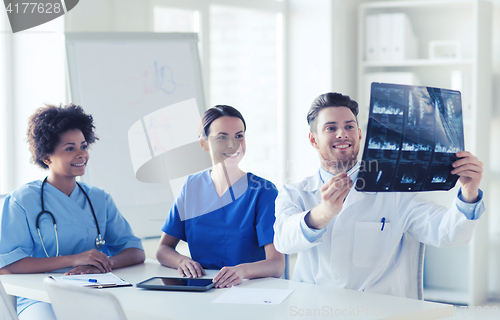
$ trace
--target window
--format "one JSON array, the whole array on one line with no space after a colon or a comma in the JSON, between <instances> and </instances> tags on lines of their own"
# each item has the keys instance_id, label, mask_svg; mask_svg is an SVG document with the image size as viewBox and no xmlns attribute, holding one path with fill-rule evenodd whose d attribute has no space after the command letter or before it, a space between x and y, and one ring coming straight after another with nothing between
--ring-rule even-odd
<instances>
[{"instance_id":1,"label":"window","mask_svg":"<svg viewBox=\"0 0 500 320\"><path fill-rule=\"evenodd\" d=\"M199 11L195 11L187 9L183 9L160 7L154 7L154 30L158 32L199 32Z\"/></svg>"},{"instance_id":2,"label":"window","mask_svg":"<svg viewBox=\"0 0 500 320\"><path fill-rule=\"evenodd\" d=\"M155 31L168 32L199 32L202 65L209 60L209 65L203 65L204 79L209 82L204 84L207 108L219 104L230 105L238 109L243 115L247 124L247 133L246 138L247 152L241 164L243 170L250 171L271 181L278 185L281 184L281 144L282 60L282 12L284 7L280 1L254 1L250 6L246 1L232 1L229 6L225 0L223 6L216 1L191 1L189 9L163 5L154 8L154 20Z\"/></svg>"},{"instance_id":3,"label":"window","mask_svg":"<svg viewBox=\"0 0 500 320\"><path fill-rule=\"evenodd\" d=\"M6 163L7 151L5 142L7 125L6 112L6 85L7 81L6 76L6 44L8 35L5 31L10 30L4 14L0 14L0 31L2 32L0 35L0 194L3 194L7 192L7 180Z\"/></svg>"},{"instance_id":4,"label":"window","mask_svg":"<svg viewBox=\"0 0 500 320\"><path fill-rule=\"evenodd\" d=\"M246 171L250 171L262 176L276 183L278 178L278 81L279 77L277 68L280 58L277 50L278 36L277 17L276 13L244 8L219 6L213 5L210 9L210 106L218 104L227 104L235 107L242 113L247 124L247 133L246 137L247 153L242 163L242 168Z\"/></svg>"},{"instance_id":5,"label":"window","mask_svg":"<svg viewBox=\"0 0 500 320\"><path fill-rule=\"evenodd\" d=\"M0 193L9 193L23 184L46 176L47 172L30 163L30 155L26 139L27 119L38 108L43 107L44 103L53 104L66 104L66 86L64 64L60 61L65 61L63 32L64 28L64 18L60 17L37 27L12 35L4 14L1 30L10 30L0 34L0 155Z\"/></svg>"}]
</instances>

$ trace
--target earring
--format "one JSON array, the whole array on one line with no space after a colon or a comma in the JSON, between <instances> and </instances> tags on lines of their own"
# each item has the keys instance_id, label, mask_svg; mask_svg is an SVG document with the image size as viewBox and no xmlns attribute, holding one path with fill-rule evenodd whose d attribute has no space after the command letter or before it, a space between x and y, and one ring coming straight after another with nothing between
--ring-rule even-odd
<instances>
[{"instance_id":1,"label":"earring","mask_svg":"<svg viewBox=\"0 0 500 320\"><path fill-rule=\"evenodd\" d=\"M209 149L207 143L209 142L206 140L202 142L202 148L204 151L208 151Z\"/></svg>"}]
</instances>

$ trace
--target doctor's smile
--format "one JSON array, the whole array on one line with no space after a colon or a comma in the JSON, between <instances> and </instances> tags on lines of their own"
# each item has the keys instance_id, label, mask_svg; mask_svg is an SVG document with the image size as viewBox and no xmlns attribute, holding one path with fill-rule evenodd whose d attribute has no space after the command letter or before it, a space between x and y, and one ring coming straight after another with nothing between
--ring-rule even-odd
<instances>
[{"instance_id":1,"label":"doctor's smile","mask_svg":"<svg viewBox=\"0 0 500 320\"><path fill-rule=\"evenodd\" d=\"M225 155L227 157L233 157L233 158L238 156L240 153L241 152L237 152L235 153L231 153L233 154L227 153L223 153L223 155Z\"/></svg>"},{"instance_id":2,"label":"doctor's smile","mask_svg":"<svg viewBox=\"0 0 500 320\"><path fill-rule=\"evenodd\" d=\"M347 144L343 143L341 144L337 144L332 146L333 148L343 150L348 148L352 146L351 144Z\"/></svg>"},{"instance_id":3,"label":"doctor's smile","mask_svg":"<svg viewBox=\"0 0 500 320\"><path fill-rule=\"evenodd\" d=\"M240 141L235 141L233 144L233 146L228 146L227 151L223 152L222 151L222 155L230 159L234 159L238 157L242 157L244 156L244 152L242 147L241 140L243 138L240 138Z\"/></svg>"}]
</instances>

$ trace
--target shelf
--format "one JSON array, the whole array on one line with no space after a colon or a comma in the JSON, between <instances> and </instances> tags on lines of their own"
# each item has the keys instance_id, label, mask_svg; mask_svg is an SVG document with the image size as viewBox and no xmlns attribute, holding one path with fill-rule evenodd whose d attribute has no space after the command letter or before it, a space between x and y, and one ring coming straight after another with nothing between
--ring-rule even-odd
<instances>
[{"instance_id":1,"label":"shelf","mask_svg":"<svg viewBox=\"0 0 500 320\"><path fill-rule=\"evenodd\" d=\"M424 66L434 67L445 66L443 67L456 66L472 66L474 62L470 59L451 59L447 60L429 59L415 59L411 60L391 61L363 61L360 66L364 68L379 67L426 67Z\"/></svg>"},{"instance_id":2,"label":"shelf","mask_svg":"<svg viewBox=\"0 0 500 320\"><path fill-rule=\"evenodd\" d=\"M387 1L372 3L365 3L361 5L361 9L383 9L406 8L416 8L421 7L427 9L431 7L436 7L445 6L449 8L449 6L466 5L470 5L472 1L468 0L428 0L424 1Z\"/></svg>"},{"instance_id":3,"label":"shelf","mask_svg":"<svg viewBox=\"0 0 500 320\"><path fill-rule=\"evenodd\" d=\"M357 49L358 103L363 107L360 111L360 118L367 118L370 101L370 82L394 82L410 85L420 85L439 88L451 88L461 91L463 102L463 118L465 143L468 149L476 149L476 154L485 164L486 168L490 167L490 152L488 147L493 136L489 132L489 121L491 117L491 20L492 4L487 0L431 0L413 1L409 0L391 1L385 0L378 2L365 0L358 8L358 45ZM449 261L445 249L435 249L435 253L426 262L427 286L424 290L424 299L458 304L477 305L484 302L488 295L488 276L487 251L483 249L490 241L488 234L488 215L478 221L472 242L458 251L459 255L453 257L453 261ZM459 45L456 59L430 59L429 47L432 41L454 41ZM395 23L390 17L402 16L406 17L405 25ZM500 170L492 174L486 169L488 177L500 182ZM406 48L405 55L395 55L395 48ZM500 247L500 235L494 235L492 241ZM383 57L384 61L372 60L364 60L368 57ZM389 60L393 56L410 58L406 60ZM452 274L448 273L448 268L456 267L451 263L459 263ZM418 52L414 50L414 36L418 45ZM490 186L483 186L483 191L487 192ZM442 196L437 193L433 195L441 200ZM402 32L393 26L403 28ZM402 35L408 38L401 40Z\"/></svg>"},{"instance_id":4,"label":"shelf","mask_svg":"<svg viewBox=\"0 0 500 320\"><path fill-rule=\"evenodd\" d=\"M424 300L427 301L442 302L455 304L462 305L468 305L469 299L468 292L464 291L454 291L442 289L428 288L424 288Z\"/></svg>"}]
</instances>

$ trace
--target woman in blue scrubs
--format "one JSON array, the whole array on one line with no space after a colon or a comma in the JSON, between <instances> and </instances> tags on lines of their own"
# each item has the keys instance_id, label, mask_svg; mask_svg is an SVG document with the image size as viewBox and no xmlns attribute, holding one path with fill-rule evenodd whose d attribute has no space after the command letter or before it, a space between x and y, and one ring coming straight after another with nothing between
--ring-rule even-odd
<instances>
[{"instance_id":1,"label":"woman in blue scrubs","mask_svg":"<svg viewBox=\"0 0 500 320\"><path fill-rule=\"evenodd\" d=\"M134 236L128 223L119 212L110 195L100 189L84 183L76 183L76 177L84 174L89 158L88 146L96 141L92 115L87 115L81 107L74 105L64 107L48 106L41 108L31 116L27 133L33 162L40 167L49 171L47 178L43 181L34 181L21 186L6 197L2 211L0 246L0 274L48 272L66 268L67 274L105 273L117 268L138 264L144 262L145 256L140 239ZM49 319L54 318L50 304L18 297L17 309L20 319Z\"/></svg>"},{"instance_id":2,"label":"woman in blue scrubs","mask_svg":"<svg viewBox=\"0 0 500 320\"><path fill-rule=\"evenodd\" d=\"M162 227L163 234L157 252L158 261L168 267L177 268L181 276L197 278L205 274L204 269L221 269L214 278L216 288L230 287L241 283L243 279L249 279L265 277L280 277L284 271L285 263L284 255L276 251L273 243L274 233L273 226L275 219L275 202L278 192L273 183L253 174L242 171L238 166L245 153L245 138L246 124L240 112L231 106L218 105L206 111L202 118L202 127L199 140L202 149L210 154L213 168L188 177L172 207ZM175 249L180 239L188 242L191 258L179 254Z\"/></svg>"}]
</instances>

